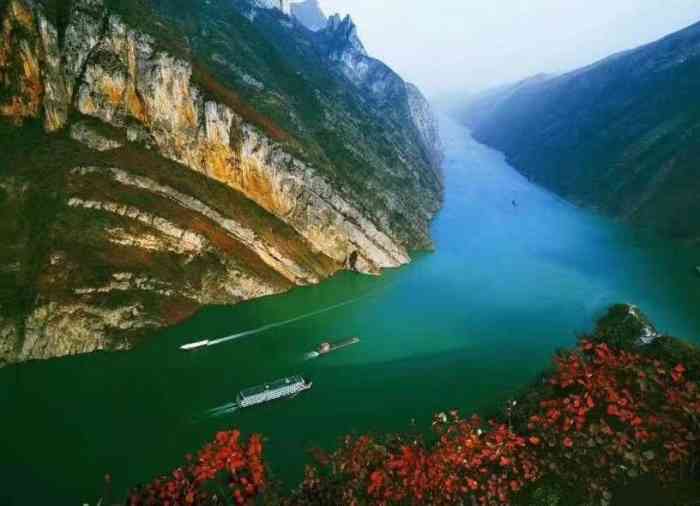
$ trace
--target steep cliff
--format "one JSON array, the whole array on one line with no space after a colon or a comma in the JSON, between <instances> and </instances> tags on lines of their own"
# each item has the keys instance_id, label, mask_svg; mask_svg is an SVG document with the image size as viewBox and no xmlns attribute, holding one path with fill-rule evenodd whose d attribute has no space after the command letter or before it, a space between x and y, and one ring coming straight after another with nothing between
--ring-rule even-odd
<instances>
[{"instance_id":1,"label":"steep cliff","mask_svg":"<svg viewBox=\"0 0 700 506\"><path fill-rule=\"evenodd\" d=\"M561 76L539 76L481 97L461 113L472 128L477 139L505 152L513 165L537 182L576 202L597 208L613 216L658 229L668 235L700 241L700 201L697 197L700 185L697 175L697 160L700 153L700 110L696 95L700 82L700 23L650 44L615 55L592 65Z\"/></svg>"},{"instance_id":2,"label":"steep cliff","mask_svg":"<svg viewBox=\"0 0 700 506\"><path fill-rule=\"evenodd\" d=\"M325 55L346 78L355 85L377 110L393 117L398 124L412 123L418 136L416 140L423 150L426 157L434 168L439 170L442 160L442 148L437 120L429 103L416 86L406 82L390 68L382 62L368 55L358 35L357 28L350 16L342 18L337 14L329 18L326 28L317 32L316 38Z\"/></svg>"},{"instance_id":3,"label":"steep cliff","mask_svg":"<svg viewBox=\"0 0 700 506\"><path fill-rule=\"evenodd\" d=\"M0 197L1 229L10 240L0 247L0 364L103 349L127 349L152 330L178 322L206 304L228 304L318 282L343 268L371 274L409 262L409 249L430 247L428 224L439 207L442 187L414 122L377 110L320 55L312 32L292 22L281 10L244 1L230 2L75 0L71 2L10 0L3 2L0 47Z\"/></svg>"},{"instance_id":4,"label":"steep cliff","mask_svg":"<svg viewBox=\"0 0 700 506\"><path fill-rule=\"evenodd\" d=\"M420 135L421 142L429 159L431 162L431 166L437 170L438 177L443 177L440 172L444 154L444 149L440 135L439 124L431 105L422 93L418 87L411 83L406 83L406 87L408 102L412 120Z\"/></svg>"}]
</instances>

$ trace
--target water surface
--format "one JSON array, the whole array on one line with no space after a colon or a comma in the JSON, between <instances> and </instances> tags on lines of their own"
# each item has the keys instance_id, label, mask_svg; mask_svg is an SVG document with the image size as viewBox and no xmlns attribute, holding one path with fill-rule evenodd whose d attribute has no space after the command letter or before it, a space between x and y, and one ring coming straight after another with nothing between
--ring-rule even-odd
<instances>
[{"instance_id":1,"label":"water surface","mask_svg":"<svg viewBox=\"0 0 700 506\"><path fill-rule=\"evenodd\" d=\"M184 454L197 448L219 430L235 427L265 434L272 472L289 483L299 478L307 449L332 445L341 434L353 431L398 430L428 426L433 412L458 407L467 412L491 412L535 377L558 347L570 346L612 302L630 302L640 305L663 331L690 339L700 336L700 281L694 273L700 252L578 209L529 183L505 162L502 155L473 141L466 130L445 119L442 126L447 150L445 166L447 190L445 206L433 225L436 253L418 254L412 264L376 278L344 273L323 284L232 307L209 308L182 326L162 332L137 350L123 354L99 354L27 364L0 370L0 505L95 503L102 491L102 476L110 472L117 492L175 466ZM236 412L225 410L240 389L299 372L314 380L314 389L294 399ZM304 355L324 340L359 335L363 342L323 358L305 361ZM179 345L202 339L216 339L242 333L239 338L196 352L179 352Z\"/></svg>"}]
</instances>

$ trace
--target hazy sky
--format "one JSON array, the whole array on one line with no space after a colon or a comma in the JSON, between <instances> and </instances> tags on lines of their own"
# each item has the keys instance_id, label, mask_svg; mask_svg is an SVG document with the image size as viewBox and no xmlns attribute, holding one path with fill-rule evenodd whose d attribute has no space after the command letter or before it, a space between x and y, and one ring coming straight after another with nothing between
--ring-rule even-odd
<instances>
[{"instance_id":1,"label":"hazy sky","mask_svg":"<svg viewBox=\"0 0 700 506\"><path fill-rule=\"evenodd\" d=\"M700 20L700 0L330 0L319 0L326 13L350 13L358 26L361 37L371 55L380 58L406 78L418 84L427 94L434 95L446 92L476 90L542 72L559 72L591 63L612 53L648 42Z\"/></svg>"}]
</instances>

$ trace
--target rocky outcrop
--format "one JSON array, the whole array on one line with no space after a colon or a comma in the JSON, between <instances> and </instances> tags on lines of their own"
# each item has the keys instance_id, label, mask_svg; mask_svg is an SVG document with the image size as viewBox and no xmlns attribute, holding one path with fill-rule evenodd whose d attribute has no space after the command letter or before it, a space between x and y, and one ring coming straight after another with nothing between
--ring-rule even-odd
<instances>
[{"instance_id":1,"label":"rocky outcrop","mask_svg":"<svg viewBox=\"0 0 700 506\"><path fill-rule=\"evenodd\" d=\"M370 97L381 103L386 103L405 92L405 84L401 78L382 62L369 56L358 36L357 28L349 14L343 18L336 14L329 18L327 27L318 33L318 38L327 58L334 63L347 79L360 88Z\"/></svg>"},{"instance_id":2,"label":"rocky outcrop","mask_svg":"<svg viewBox=\"0 0 700 506\"><path fill-rule=\"evenodd\" d=\"M254 4L259 8L278 9L289 14L307 28L318 33L318 40L327 58L334 63L347 79L383 105L398 102L407 104L413 123L419 134L421 143L432 167L438 171L442 163L443 151L438 124L431 106L419 89L415 85L406 82L382 62L369 56L358 34L357 28L349 14L344 18L336 14L327 19L317 0L304 0L280 7L274 2L258 1Z\"/></svg>"},{"instance_id":3,"label":"rocky outcrop","mask_svg":"<svg viewBox=\"0 0 700 506\"><path fill-rule=\"evenodd\" d=\"M291 15L300 22L307 28L313 31L317 31L325 28L328 24L328 20L320 6L317 0L303 0L305 1L292 2L290 6Z\"/></svg>"},{"instance_id":4,"label":"rocky outcrop","mask_svg":"<svg viewBox=\"0 0 700 506\"><path fill-rule=\"evenodd\" d=\"M271 238L262 236L255 230L235 218L228 218L195 197L181 193L174 189L160 184L148 178L137 176L116 168L100 169L93 167L82 167L74 170L74 174L85 175L99 173L106 174L116 182L126 186L134 187L176 202L179 206L206 217L223 229L231 236L250 249L256 251L262 261L291 282L298 285L319 283L326 272L310 269L305 265L296 263L294 259L288 257L276 246ZM174 239L179 248L194 253L200 253L208 246L206 239L195 233L181 229L165 220L122 205L117 205L101 202L87 202L77 198L73 198L68 201L69 206L100 209L143 222L165 235Z\"/></svg>"},{"instance_id":5,"label":"rocky outcrop","mask_svg":"<svg viewBox=\"0 0 700 506\"><path fill-rule=\"evenodd\" d=\"M77 122L70 126L70 134L73 139L84 144L90 148L99 151L109 151L121 147L122 143L116 140L108 138L102 135L94 129L89 126L86 122Z\"/></svg>"},{"instance_id":6,"label":"rocky outcrop","mask_svg":"<svg viewBox=\"0 0 700 506\"><path fill-rule=\"evenodd\" d=\"M629 306L628 311L629 317L634 320L639 329L638 332L637 342L641 345L647 345L652 343L660 335L656 328L646 315L642 313L638 306Z\"/></svg>"},{"instance_id":7,"label":"rocky outcrop","mask_svg":"<svg viewBox=\"0 0 700 506\"><path fill-rule=\"evenodd\" d=\"M351 146L376 171L359 180L333 165L350 157L319 155L302 128L296 138L241 102L240 97L199 66L192 53L160 42L156 33L132 27L121 13L108 10L100 0L75 0L58 21L42 1L8 0L3 16L0 52L0 119L11 122L30 156L18 159L11 151L2 155L21 162L12 167L24 190L0 201L0 208L24 239L13 246L11 260L19 265L10 296L23 302L17 305L0 293L0 364L105 349L128 349L148 332L181 320L203 305L231 303L280 292L299 285L317 283L343 268L372 274L410 262L409 248L428 245L427 224L438 207L440 185L416 150L396 144L397 154L375 156L373 147ZM211 56L220 68L246 76L242 81L260 83L253 91L280 95L273 80L264 83L254 67ZM37 134L29 125L40 120L45 134ZM46 192L52 207L35 206ZM428 126L424 108L414 121ZM154 14L153 25L171 22ZM363 121L386 127L365 114ZM266 10L277 5L257 5L252 8ZM280 23L281 32L297 28ZM35 133L23 140L23 128ZM0 251L0 271L7 255Z\"/></svg>"},{"instance_id":8,"label":"rocky outcrop","mask_svg":"<svg viewBox=\"0 0 700 506\"><path fill-rule=\"evenodd\" d=\"M137 305L120 307L113 309L104 309L94 305L67 305L50 303L36 308L27 318L23 341L18 353L14 356L13 361L20 361L91 352L108 349L113 350L127 349L130 344L126 341L119 342L106 337L115 333L136 330L157 329L161 322L144 320L143 309Z\"/></svg>"},{"instance_id":9,"label":"rocky outcrop","mask_svg":"<svg viewBox=\"0 0 700 506\"><path fill-rule=\"evenodd\" d=\"M43 75L40 58L46 57L37 35L38 27L31 5L21 2L11 2L6 6L2 24L2 45L0 45L0 81L4 90L0 103L0 115L11 118L16 124L20 124L24 119L38 116L43 104Z\"/></svg>"},{"instance_id":10,"label":"rocky outcrop","mask_svg":"<svg viewBox=\"0 0 700 506\"><path fill-rule=\"evenodd\" d=\"M638 306L627 304L618 304L610 307L604 316L598 320L595 332L597 339L619 348L634 350L642 348L653 348L664 343L666 337L658 331L647 315L643 313Z\"/></svg>"},{"instance_id":11,"label":"rocky outcrop","mask_svg":"<svg viewBox=\"0 0 700 506\"><path fill-rule=\"evenodd\" d=\"M71 198L68 202L68 206L116 214L116 215L139 221L167 236L179 244L183 251L199 254L208 246L207 242L202 236L179 227L165 219L157 216L142 212L138 208L128 206L113 202L90 201L77 198Z\"/></svg>"},{"instance_id":12,"label":"rocky outcrop","mask_svg":"<svg viewBox=\"0 0 700 506\"><path fill-rule=\"evenodd\" d=\"M338 14L330 17L326 27L318 35L327 57L339 68L343 75L381 106L400 104L405 106L418 133L420 142L433 169L439 170L443 156L443 148L440 137L438 123L430 105L421 92L415 85L406 82L397 74L382 62L369 56L358 36L357 27L349 15L342 19Z\"/></svg>"},{"instance_id":13,"label":"rocky outcrop","mask_svg":"<svg viewBox=\"0 0 700 506\"><path fill-rule=\"evenodd\" d=\"M6 365L10 360L15 361L17 356L16 348L19 341L17 334L17 326L15 320L0 317L0 366Z\"/></svg>"}]
</instances>

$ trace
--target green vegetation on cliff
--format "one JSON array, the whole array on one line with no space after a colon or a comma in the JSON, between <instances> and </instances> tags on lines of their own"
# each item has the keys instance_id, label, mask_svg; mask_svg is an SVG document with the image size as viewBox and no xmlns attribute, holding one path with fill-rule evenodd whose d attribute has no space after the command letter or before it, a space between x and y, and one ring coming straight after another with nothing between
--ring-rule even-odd
<instances>
[{"instance_id":1,"label":"green vegetation on cliff","mask_svg":"<svg viewBox=\"0 0 700 506\"><path fill-rule=\"evenodd\" d=\"M614 216L656 229L673 236L695 240L700 239L700 202L697 198L700 182L697 176L697 160L700 153L700 107L696 92L700 83L700 24L696 24L656 42L612 56L590 66L559 76L540 76L484 94L459 113L473 129L477 139L505 153L512 164L534 181L575 202L594 207Z\"/></svg>"},{"instance_id":2,"label":"green vegetation on cliff","mask_svg":"<svg viewBox=\"0 0 700 506\"><path fill-rule=\"evenodd\" d=\"M260 8L248 1L112 0L12 0L2 3L0 37L0 208L5 218L1 226L9 239L0 249L0 364L107 349L127 349L148 332L183 320L203 305L234 303L321 281L342 269L374 274L410 262L409 250L430 247L429 223L441 204L442 184L415 121L405 92L377 109L374 98L348 80L322 52L316 35L277 9ZM406 86L393 72L391 82Z\"/></svg>"}]
</instances>

